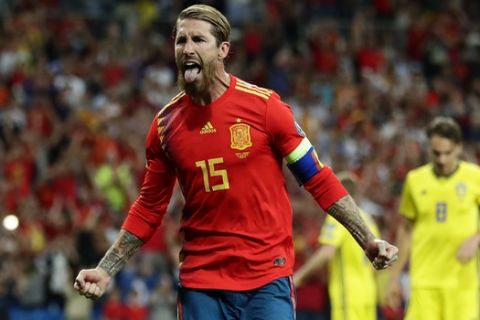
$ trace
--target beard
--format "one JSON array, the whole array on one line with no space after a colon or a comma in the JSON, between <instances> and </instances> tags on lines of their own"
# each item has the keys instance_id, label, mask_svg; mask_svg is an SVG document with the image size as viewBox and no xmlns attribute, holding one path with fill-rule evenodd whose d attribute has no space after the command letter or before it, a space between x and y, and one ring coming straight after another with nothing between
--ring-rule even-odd
<instances>
[{"instance_id":1,"label":"beard","mask_svg":"<svg viewBox=\"0 0 480 320\"><path fill-rule=\"evenodd\" d=\"M215 77L215 62L210 62L202 65L201 73L199 78L192 82L186 82L184 75L184 71L183 67L179 67L178 70L177 83L180 88L185 91L188 96L199 97L204 96L208 94L210 89L213 85Z\"/></svg>"},{"instance_id":2,"label":"beard","mask_svg":"<svg viewBox=\"0 0 480 320\"><path fill-rule=\"evenodd\" d=\"M433 164L435 172L439 175L442 176L450 176L454 171L455 173L457 166L458 168L458 164L443 164L434 162Z\"/></svg>"}]
</instances>

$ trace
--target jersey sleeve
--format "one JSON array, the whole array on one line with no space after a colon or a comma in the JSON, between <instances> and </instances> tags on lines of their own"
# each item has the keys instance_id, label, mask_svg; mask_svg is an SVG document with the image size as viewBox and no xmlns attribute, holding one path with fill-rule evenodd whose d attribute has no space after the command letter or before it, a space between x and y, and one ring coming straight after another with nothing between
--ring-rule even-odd
<instances>
[{"instance_id":1,"label":"jersey sleeve","mask_svg":"<svg viewBox=\"0 0 480 320\"><path fill-rule=\"evenodd\" d=\"M415 219L416 216L416 212L414 203L412 195L411 184L412 178L410 174L408 174L403 187L400 202L399 210L400 214L407 218L411 220Z\"/></svg>"},{"instance_id":2,"label":"jersey sleeve","mask_svg":"<svg viewBox=\"0 0 480 320\"><path fill-rule=\"evenodd\" d=\"M274 93L268 101L266 116L266 125L267 129L270 133L274 149L287 161L287 166L296 178L300 185L304 185L305 189L309 191L322 208L325 210L342 197L348 194L346 190L329 167L321 163L314 148L299 125L295 120L291 109L288 105L281 101L278 95Z\"/></svg>"},{"instance_id":3,"label":"jersey sleeve","mask_svg":"<svg viewBox=\"0 0 480 320\"><path fill-rule=\"evenodd\" d=\"M160 224L167 209L173 190L175 182L175 174L161 146L157 130L157 122L155 119L151 126L146 139L146 173L141 187L139 196L132 205L124 222L122 228L132 233L145 242L152 236L156 229Z\"/></svg>"},{"instance_id":4,"label":"jersey sleeve","mask_svg":"<svg viewBox=\"0 0 480 320\"><path fill-rule=\"evenodd\" d=\"M284 158L297 148L305 137L304 133L295 121L293 113L290 107L280 99L277 93L273 93L268 102L266 113L266 125L271 137L272 142L275 148Z\"/></svg>"}]
</instances>

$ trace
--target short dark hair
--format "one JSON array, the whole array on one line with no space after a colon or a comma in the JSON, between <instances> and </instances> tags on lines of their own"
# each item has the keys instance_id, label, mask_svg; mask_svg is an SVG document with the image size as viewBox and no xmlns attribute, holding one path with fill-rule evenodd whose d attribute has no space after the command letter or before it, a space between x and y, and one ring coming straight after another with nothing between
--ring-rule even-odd
<instances>
[{"instance_id":1,"label":"short dark hair","mask_svg":"<svg viewBox=\"0 0 480 320\"><path fill-rule=\"evenodd\" d=\"M172 33L173 37L175 38L179 21L186 19L192 19L201 20L210 23L212 26L211 32L216 39L218 45L223 42L227 41L228 42L230 38L231 27L229 23L227 18L219 11L213 7L207 5L201 4L196 4L186 8L182 11L181 11L173 28Z\"/></svg>"},{"instance_id":2,"label":"short dark hair","mask_svg":"<svg viewBox=\"0 0 480 320\"><path fill-rule=\"evenodd\" d=\"M441 116L437 116L430 122L426 129L426 133L429 140L433 136L437 136L448 139L456 143L461 143L463 139L462 133L461 129L459 125L453 118L449 117Z\"/></svg>"}]
</instances>

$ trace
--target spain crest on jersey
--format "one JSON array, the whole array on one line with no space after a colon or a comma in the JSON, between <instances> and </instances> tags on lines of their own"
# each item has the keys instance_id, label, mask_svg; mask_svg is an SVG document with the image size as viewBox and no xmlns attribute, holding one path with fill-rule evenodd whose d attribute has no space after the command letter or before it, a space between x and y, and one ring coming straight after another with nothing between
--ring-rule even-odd
<instances>
[{"instance_id":1,"label":"spain crest on jersey","mask_svg":"<svg viewBox=\"0 0 480 320\"><path fill-rule=\"evenodd\" d=\"M240 150L244 150L247 148L252 146L252 144L250 132L250 126L247 124L241 123L237 123L231 126L230 125L231 144L231 148L234 149Z\"/></svg>"}]
</instances>

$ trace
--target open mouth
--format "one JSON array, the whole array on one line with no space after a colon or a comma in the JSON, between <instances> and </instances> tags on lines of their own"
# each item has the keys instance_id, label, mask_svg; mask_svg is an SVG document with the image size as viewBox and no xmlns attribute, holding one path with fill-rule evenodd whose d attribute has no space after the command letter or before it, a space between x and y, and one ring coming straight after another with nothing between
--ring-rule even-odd
<instances>
[{"instance_id":1,"label":"open mouth","mask_svg":"<svg viewBox=\"0 0 480 320\"><path fill-rule=\"evenodd\" d=\"M186 82L192 82L196 80L200 74L202 69L200 65L201 64L199 64L195 62L185 62L184 67L184 77Z\"/></svg>"}]
</instances>

